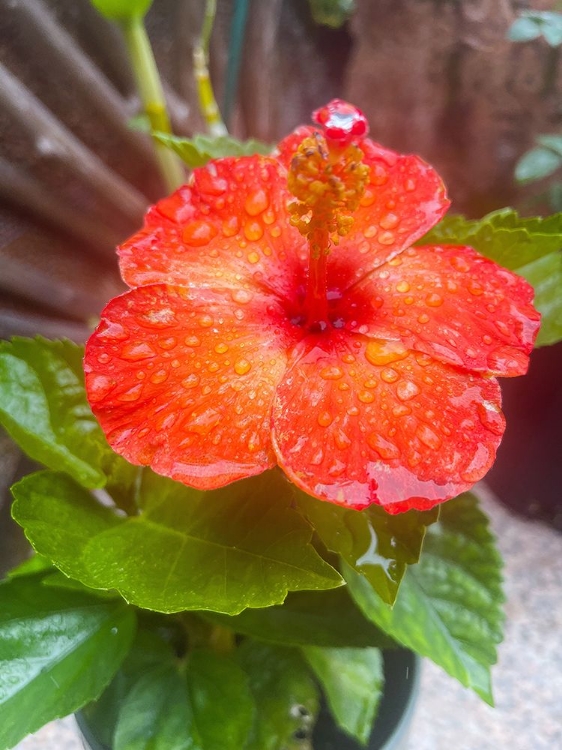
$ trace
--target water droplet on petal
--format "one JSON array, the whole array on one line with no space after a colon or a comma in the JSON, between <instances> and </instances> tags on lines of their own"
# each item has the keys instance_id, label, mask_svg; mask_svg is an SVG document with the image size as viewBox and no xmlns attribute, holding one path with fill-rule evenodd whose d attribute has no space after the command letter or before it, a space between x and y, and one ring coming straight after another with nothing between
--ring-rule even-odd
<instances>
[{"instance_id":1,"label":"water droplet on petal","mask_svg":"<svg viewBox=\"0 0 562 750\"><path fill-rule=\"evenodd\" d=\"M162 349L166 350L170 350L174 348L177 344L177 340L173 337L163 338L158 340L158 344Z\"/></svg>"},{"instance_id":2,"label":"water droplet on petal","mask_svg":"<svg viewBox=\"0 0 562 750\"><path fill-rule=\"evenodd\" d=\"M245 225L244 230L244 234L246 238L250 241L256 241L262 238L264 230L260 222L255 221L249 223Z\"/></svg>"},{"instance_id":3,"label":"water droplet on petal","mask_svg":"<svg viewBox=\"0 0 562 750\"><path fill-rule=\"evenodd\" d=\"M259 254L255 251L251 251L253 252L248 253L247 258L250 263L255 264L259 262L260 258Z\"/></svg>"},{"instance_id":4,"label":"water droplet on petal","mask_svg":"<svg viewBox=\"0 0 562 750\"><path fill-rule=\"evenodd\" d=\"M333 477L337 477L344 473L347 468L347 464L341 461L337 460L330 466L328 470L328 474Z\"/></svg>"},{"instance_id":5,"label":"water droplet on petal","mask_svg":"<svg viewBox=\"0 0 562 750\"><path fill-rule=\"evenodd\" d=\"M350 416L357 416L361 413L360 412L357 406L352 406L347 409L346 413Z\"/></svg>"},{"instance_id":6,"label":"water droplet on petal","mask_svg":"<svg viewBox=\"0 0 562 750\"><path fill-rule=\"evenodd\" d=\"M392 412L393 416L397 417L404 416L411 414L411 408L404 404L399 404L393 407Z\"/></svg>"},{"instance_id":7,"label":"water droplet on petal","mask_svg":"<svg viewBox=\"0 0 562 750\"><path fill-rule=\"evenodd\" d=\"M194 388L198 386L200 382L200 377L193 373L186 378L181 381L183 387L187 389Z\"/></svg>"},{"instance_id":8,"label":"water droplet on petal","mask_svg":"<svg viewBox=\"0 0 562 750\"><path fill-rule=\"evenodd\" d=\"M142 393L143 388L143 384L139 383L126 391L117 396L117 400L123 402L128 402L135 401L139 399Z\"/></svg>"},{"instance_id":9,"label":"water droplet on petal","mask_svg":"<svg viewBox=\"0 0 562 750\"><path fill-rule=\"evenodd\" d=\"M228 345L226 343L222 342L220 343L219 343L214 347L214 351L219 354L221 354L226 353L229 349Z\"/></svg>"},{"instance_id":10,"label":"water droplet on petal","mask_svg":"<svg viewBox=\"0 0 562 750\"><path fill-rule=\"evenodd\" d=\"M398 372L392 368L384 368L381 373L381 379L385 382L390 384L396 382L400 376Z\"/></svg>"},{"instance_id":11,"label":"water droplet on petal","mask_svg":"<svg viewBox=\"0 0 562 750\"><path fill-rule=\"evenodd\" d=\"M387 231L383 231L378 237L378 241L380 244L388 246L394 244L395 240L395 236L393 232Z\"/></svg>"},{"instance_id":12,"label":"water droplet on petal","mask_svg":"<svg viewBox=\"0 0 562 750\"><path fill-rule=\"evenodd\" d=\"M450 261L451 265L458 271L462 273L470 271L470 265L467 259L461 256L451 256Z\"/></svg>"},{"instance_id":13,"label":"water droplet on petal","mask_svg":"<svg viewBox=\"0 0 562 750\"><path fill-rule=\"evenodd\" d=\"M418 316L418 321L420 324L424 324L428 322L429 322L429 317L427 314L423 313Z\"/></svg>"},{"instance_id":14,"label":"water droplet on petal","mask_svg":"<svg viewBox=\"0 0 562 750\"><path fill-rule=\"evenodd\" d=\"M162 369L155 372L150 376L149 380L154 384L159 384L166 381L168 377L168 372Z\"/></svg>"},{"instance_id":15,"label":"water droplet on petal","mask_svg":"<svg viewBox=\"0 0 562 750\"><path fill-rule=\"evenodd\" d=\"M154 357L156 353L149 344L142 342L135 342L123 346L121 353L122 358L128 361L138 361Z\"/></svg>"},{"instance_id":16,"label":"water droplet on petal","mask_svg":"<svg viewBox=\"0 0 562 750\"><path fill-rule=\"evenodd\" d=\"M461 478L467 482L475 482L482 478L493 461L494 455L493 451L482 443L478 445L475 455L472 460L465 470L461 474Z\"/></svg>"},{"instance_id":17,"label":"water droplet on petal","mask_svg":"<svg viewBox=\"0 0 562 750\"><path fill-rule=\"evenodd\" d=\"M201 345L201 341L198 337L194 335L191 335L186 337L184 341L187 346L192 347L197 347Z\"/></svg>"},{"instance_id":18,"label":"water droplet on petal","mask_svg":"<svg viewBox=\"0 0 562 750\"><path fill-rule=\"evenodd\" d=\"M244 205L245 211L251 216L257 216L268 208L269 204L269 199L266 193L262 188L249 194L246 199Z\"/></svg>"},{"instance_id":19,"label":"water droplet on petal","mask_svg":"<svg viewBox=\"0 0 562 750\"><path fill-rule=\"evenodd\" d=\"M365 238L369 239L374 237L377 233L377 227L373 225L371 225L365 229L363 233L365 237Z\"/></svg>"},{"instance_id":20,"label":"water droplet on petal","mask_svg":"<svg viewBox=\"0 0 562 750\"><path fill-rule=\"evenodd\" d=\"M364 391L360 391L357 396L359 400L363 403L371 403L374 401L375 397L370 391L366 390Z\"/></svg>"},{"instance_id":21,"label":"water droplet on petal","mask_svg":"<svg viewBox=\"0 0 562 750\"><path fill-rule=\"evenodd\" d=\"M193 412L190 420L187 424L187 429L192 432L202 435L208 434L214 427L218 425L221 420L221 415L215 410L211 408L208 408L199 413Z\"/></svg>"},{"instance_id":22,"label":"water droplet on petal","mask_svg":"<svg viewBox=\"0 0 562 750\"><path fill-rule=\"evenodd\" d=\"M244 289L240 288L233 290L231 294L233 301L239 304L247 304L252 298L252 294L248 291Z\"/></svg>"},{"instance_id":23,"label":"water droplet on petal","mask_svg":"<svg viewBox=\"0 0 562 750\"><path fill-rule=\"evenodd\" d=\"M351 440L343 430L337 429L334 434L334 440L336 445L339 449L344 450L351 446Z\"/></svg>"},{"instance_id":24,"label":"water droplet on petal","mask_svg":"<svg viewBox=\"0 0 562 750\"><path fill-rule=\"evenodd\" d=\"M198 322L201 327L206 328L210 327L214 324L214 319L209 315L203 315L199 318Z\"/></svg>"},{"instance_id":25,"label":"water droplet on petal","mask_svg":"<svg viewBox=\"0 0 562 750\"><path fill-rule=\"evenodd\" d=\"M403 346L401 342L382 340L384 339L373 339L368 342L365 352L366 359L372 364L376 366L384 365L404 359L408 356L408 350Z\"/></svg>"},{"instance_id":26,"label":"water droplet on petal","mask_svg":"<svg viewBox=\"0 0 562 750\"><path fill-rule=\"evenodd\" d=\"M201 247L207 245L216 236L217 232L216 228L211 224L205 221L200 220L196 220L185 226L182 232L182 238L184 243L194 247Z\"/></svg>"},{"instance_id":27,"label":"water droplet on petal","mask_svg":"<svg viewBox=\"0 0 562 750\"><path fill-rule=\"evenodd\" d=\"M329 412L325 411L319 414L317 420L319 425L325 427L329 426L332 423L333 419L332 415Z\"/></svg>"},{"instance_id":28,"label":"water droplet on petal","mask_svg":"<svg viewBox=\"0 0 562 750\"><path fill-rule=\"evenodd\" d=\"M261 446L261 440L259 434L254 431L248 440L247 446L250 453L254 453L260 450Z\"/></svg>"},{"instance_id":29,"label":"water droplet on petal","mask_svg":"<svg viewBox=\"0 0 562 750\"><path fill-rule=\"evenodd\" d=\"M234 368L235 372L239 375L243 375L247 373L251 370L252 366L250 362L246 359L240 359L235 363Z\"/></svg>"},{"instance_id":30,"label":"water droplet on petal","mask_svg":"<svg viewBox=\"0 0 562 750\"><path fill-rule=\"evenodd\" d=\"M505 428L505 420L499 407L491 402L485 401L477 405L478 415L483 426L490 430L493 434L501 436L504 432Z\"/></svg>"},{"instance_id":31,"label":"water droplet on petal","mask_svg":"<svg viewBox=\"0 0 562 750\"><path fill-rule=\"evenodd\" d=\"M399 222L399 218L396 214L392 213L388 213L380 219L380 226L386 230L390 230L396 228Z\"/></svg>"},{"instance_id":32,"label":"water droplet on petal","mask_svg":"<svg viewBox=\"0 0 562 750\"><path fill-rule=\"evenodd\" d=\"M375 433L372 433L367 436L367 441L370 447L374 449L382 458L388 460L400 458L400 451L394 444L379 434Z\"/></svg>"},{"instance_id":33,"label":"water droplet on petal","mask_svg":"<svg viewBox=\"0 0 562 750\"><path fill-rule=\"evenodd\" d=\"M400 400L405 401L412 399L420 393L420 389L417 384L411 381L407 381L403 380L397 385L396 390L397 395Z\"/></svg>"},{"instance_id":34,"label":"water droplet on petal","mask_svg":"<svg viewBox=\"0 0 562 750\"><path fill-rule=\"evenodd\" d=\"M406 293L410 291L410 287L409 283L403 280L396 285L396 290L401 293Z\"/></svg>"},{"instance_id":35,"label":"water droplet on petal","mask_svg":"<svg viewBox=\"0 0 562 750\"><path fill-rule=\"evenodd\" d=\"M337 380L343 377L344 373L340 367L336 366L327 366L320 371L320 377L326 380Z\"/></svg>"},{"instance_id":36,"label":"water droplet on petal","mask_svg":"<svg viewBox=\"0 0 562 750\"><path fill-rule=\"evenodd\" d=\"M416 435L423 444L433 450L437 450L442 445L442 441L438 434L430 427L426 424L420 423L416 431Z\"/></svg>"},{"instance_id":37,"label":"water droplet on petal","mask_svg":"<svg viewBox=\"0 0 562 750\"><path fill-rule=\"evenodd\" d=\"M103 400L106 396L116 385L116 381L112 378L108 376L99 374L89 374L87 377L88 395L90 402L97 402Z\"/></svg>"},{"instance_id":38,"label":"water droplet on petal","mask_svg":"<svg viewBox=\"0 0 562 750\"><path fill-rule=\"evenodd\" d=\"M323 451L320 447L310 460L311 465L316 465L316 466L321 464L324 456Z\"/></svg>"},{"instance_id":39,"label":"water droplet on petal","mask_svg":"<svg viewBox=\"0 0 562 750\"><path fill-rule=\"evenodd\" d=\"M425 301L428 306L433 307L440 307L443 303L443 298L439 294L435 293L431 293L426 296Z\"/></svg>"}]
</instances>

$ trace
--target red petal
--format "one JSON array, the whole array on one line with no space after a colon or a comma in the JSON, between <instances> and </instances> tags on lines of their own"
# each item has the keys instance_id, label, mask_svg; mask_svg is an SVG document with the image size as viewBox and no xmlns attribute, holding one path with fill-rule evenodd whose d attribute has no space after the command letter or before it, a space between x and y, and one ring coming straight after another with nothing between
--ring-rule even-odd
<instances>
[{"instance_id":1,"label":"red petal","mask_svg":"<svg viewBox=\"0 0 562 750\"><path fill-rule=\"evenodd\" d=\"M189 287L236 288L243 282L256 288L265 287L291 299L297 286L302 283L308 250L305 242L297 230L288 224L286 204L290 196L287 191L285 170L275 158L251 157L220 159L194 171L190 185L181 188L148 211L144 228L119 247L122 277L132 287L164 282Z\"/></svg>"},{"instance_id":2,"label":"red petal","mask_svg":"<svg viewBox=\"0 0 562 750\"><path fill-rule=\"evenodd\" d=\"M442 247L414 247L377 269L348 294L341 304L342 311L347 310L346 323L351 330L381 338L401 339L408 348L428 353L438 360L472 370L506 376L520 375L527 371L529 357L539 326L540 316L532 305L533 289L524 279L481 256L468 247L446 246Z\"/></svg>"},{"instance_id":3,"label":"red petal","mask_svg":"<svg viewBox=\"0 0 562 750\"><path fill-rule=\"evenodd\" d=\"M286 367L286 349L300 334L266 298L239 299L239 305L209 290L188 290L157 285L135 289L115 299L103 311L100 326L87 343L85 361L86 383L89 400L112 447L132 463L151 466L155 471L201 489L217 488L237 479L259 473L275 463L270 443L270 414L274 390Z\"/></svg>"},{"instance_id":4,"label":"red petal","mask_svg":"<svg viewBox=\"0 0 562 750\"><path fill-rule=\"evenodd\" d=\"M415 355L398 346L389 346L384 352L363 337L335 332L329 337L309 337L300 344L282 382L278 387L273 409L273 443L279 463L292 480L311 495L360 509L375 502L393 513L415 508L426 509L465 490L482 477L491 465L504 428L504 420L500 410L500 391L496 380L462 372L436 362L426 355Z\"/></svg>"}]
</instances>

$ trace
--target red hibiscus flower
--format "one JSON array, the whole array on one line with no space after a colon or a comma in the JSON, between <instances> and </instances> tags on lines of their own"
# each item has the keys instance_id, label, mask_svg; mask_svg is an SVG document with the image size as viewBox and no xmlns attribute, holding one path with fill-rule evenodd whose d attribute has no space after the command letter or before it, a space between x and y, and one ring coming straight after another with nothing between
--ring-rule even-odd
<instances>
[{"instance_id":1,"label":"red hibiscus flower","mask_svg":"<svg viewBox=\"0 0 562 750\"><path fill-rule=\"evenodd\" d=\"M528 282L463 246L413 247L414 243L443 216L449 204L440 177L418 157L397 154L366 139L366 122L358 110L337 100L314 114L320 128L301 128L284 140L273 157L222 158L194 171L190 183L149 209L144 227L119 248L122 275L131 290L110 302L86 348L85 367L89 400L113 448L129 460L197 488L212 489L279 465L292 481L313 496L358 508L377 502L393 513L413 508L426 509L465 490L482 477L492 463L505 426L496 375L513 376L525 373L539 321Z\"/></svg>"}]
</instances>

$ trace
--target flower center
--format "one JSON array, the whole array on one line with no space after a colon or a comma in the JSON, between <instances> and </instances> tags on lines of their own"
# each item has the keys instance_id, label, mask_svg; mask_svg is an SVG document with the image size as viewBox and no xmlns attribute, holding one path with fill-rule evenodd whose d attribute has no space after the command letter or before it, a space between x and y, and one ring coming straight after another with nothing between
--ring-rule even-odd
<instances>
[{"instance_id":1,"label":"flower center","mask_svg":"<svg viewBox=\"0 0 562 750\"><path fill-rule=\"evenodd\" d=\"M324 134L316 133L302 141L291 162L288 178L288 189L297 199L289 204L290 221L309 242L309 268L305 307L306 325L313 330L324 330L328 325L327 259L331 246L339 244L339 238L349 234L353 224L353 213L358 207L369 177L369 167L362 162L363 152L355 143L368 133L366 119L359 110L340 100L335 100L314 114L314 120L323 127Z\"/></svg>"}]
</instances>

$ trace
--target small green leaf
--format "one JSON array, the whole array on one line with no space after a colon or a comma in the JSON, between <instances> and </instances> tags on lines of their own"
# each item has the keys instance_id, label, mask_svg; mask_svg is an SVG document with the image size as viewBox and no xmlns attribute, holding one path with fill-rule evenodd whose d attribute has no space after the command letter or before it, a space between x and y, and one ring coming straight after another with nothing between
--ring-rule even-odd
<instances>
[{"instance_id":1,"label":"small green leaf","mask_svg":"<svg viewBox=\"0 0 562 750\"><path fill-rule=\"evenodd\" d=\"M22 576L34 575L45 572L54 570L51 562L46 558L37 554L33 554L32 556L18 565L14 568L8 571L5 577L9 580Z\"/></svg>"},{"instance_id":2,"label":"small green leaf","mask_svg":"<svg viewBox=\"0 0 562 750\"><path fill-rule=\"evenodd\" d=\"M536 142L541 145L562 156L562 136L549 134L544 134L536 137Z\"/></svg>"},{"instance_id":3,"label":"small green leaf","mask_svg":"<svg viewBox=\"0 0 562 750\"><path fill-rule=\"evenodd\" d=\"M277 472L272 472L208 493L197 491L145 471L140 497L143 513L127 518L104 506L65 475L51 472L40 472L25 478L14 487L13 515L36 550L50 559L65 574L92 588L115 589L128 601L144 608L165 612L200 609L236 614L247 607L263 607L283 602L289 590L335 588L343 583L339 574L319 556L310 543L312 529L292 507L293 497L292 486Z\"/></svg>"},{"instance_id":4,"label":"small green leaf","mask_svg":"<svg viewBox=\"0 0 562 750\"><path fill-rule=\"evenodd\" d=\"M99 13L109 20L119 22L123 22L144 17L152 5L153 0L91 0L92 5L97 9Z\"/></svg>"},{"instance_id":5,"label":"small green leaf","mask_svg":"<svg viewBox=\"0 0 562 750\"><path fill-rule=\"evenodd\" d=\"M312 17L316 23L328 26L334 28L339 28L350 18L355 9L355 0L309 0Z\"/></svg>"},{"instance_id":6,"label":"small green leaf","mask_svg":"<svg viewBox=\"0 0 562 750\"><path fill-rule=\"evenodd\" d=\"M153 132L152 134L156 141L173 150L189 167L193 168L202 166L212 159L234 156L247 156L256 154L267 155L272 151L273 146L266 144L255 139L240 141L230 136L222 136L214 137L203 135L197 135L192 139L186 139L160 132Z\"/></svg>"},{"instance_id":7,"label":"small green leaf","mask_svg":"<svg viewBox=\"0 0 562 750\"><path fill-rule=\"evenodd\" d=\"M151 134L151 125L149 117L144 113L140 113L130 118L127 122L127 127L134 131L141 132L147 134Z\"/></svg>"},{"instance_id":8,"label":"small green leaf","mask_svg":"<svg viewBox=\"0 0 562 750\"><path fill-rule=\"evenodd\" d=\"M397 595L399 586L408 565L416 563L419 559L427 526L438 519L438 508L426 512L412 511L395 515L388 514L383 508L375 506L359 511L318 500L299 491L297 495L298 505L317 533L327 549L339 555L358 572L367 578L377 593L386 602L392 605Z\"/></svg>"},{"instance_id":9,"label":"small green leaf","mask_svg":"<svg viewBox=\"0 0 562 750\"><path fill-rule=\"evenodd\" d=\"M557 293L562 243L562 212L545 218L537 217L523 218L512 209L502 209L477 220L468 220L461 216L446 217L421 239L418 244L467 244L485 256L525 277L535 288L536 295L535 304L542 316L541 330L536 345L552 344L559 340L562 321Z\"/></svg>"},{"instance_id":10,"label":"small green leaf","mask_svg":"<svg viewBox=\"0 0 562 750\"><path fill-rule=\"evenodd\" d=\"M295 592L290 594L282 605L258 609L247 609L235 617L208 612L201 612L201 616L210 621L225 626L235 632L273 643L297 646L306 645L314 645L338 647L392 646L392 641L365 618L355 605L349 594L346 586L332 591L306 592Z\"/></svg>"},{"instance_id":11,"label":"small green leaf","mask_svg":"<svg viewBox=\"0 0 562 750\"><path fill-rule=\"evenodd\" d=\"M304 655L319 681L326 696L328 705L337 724L340 728L364 745L368 742L382 695L384 683L383 661L381 653L377 648L348 648L340 649L313 647L307 647L303 649Z\"/></svg>"},{"instance_id":12,"label":"small green leaf","mask_svg":"<svg viewBox=\"0 0 562 750\"><path fill-rule=\"evenodd\" d=\"M543 147L536 147L525 153L517 163L515 170L515 177L518 182L525 183L542 179L552 174L558 170L562 164L562 157L549 148Z\"/></svg>"},{"instance_id":13,"label":"small green leaf","mask_svg":"<svg viewBox=\"0 0 562 750\"><path fill-rule=\"evenodd\" d=\"M130 690L122 703L115 729L112 747L116 750L194 750L194 746L189 730L192 718L189 711L186 685L173 662L173 653L164 663L152 667L142 674Z\"/></svg>"},{"instance_id":14,"label":"small green leaf","mask_svg":"<svg viewBox=\"0 0 562 750\"><path fill-rule=\"evenodd\" d=\"M88 702L97 698L116 672L130 647L135 631L135 613L122 602L102 602L99 598L43 587L40 577L21 577L0 585L0 750L13 747L20 739L52 720L75 711Z\"/></svg>"},{"instance_id":15,"label":"small green leaf","mask_svg":"<svg viewBox=\"0 0 562 750\"><path fill-rule=\"evenodd\" d=\"M250 687L257 705L255 720L250 739L244 750L304 750L311 749L309 738L315 722L319 706L319 697L315 683L300 653L295 649L284 648L248 640L237 650L237 659L249 677Z\"/></svg>"},{"instance_id":16,"label":"small green leaf","mask_svg":"<svg viewBox=\"0 0 562 750\"><path fill-rule=\"evenodd\" d=\"M504 600L501 585L501 559L489 530L487 517L478 509L476 498L468 493L442 505L439 522L429 527L421 561L407 570L394 608L390 608L376 594L366 580L345 563L343 572L353 596L365 615L399 642L418 653L431 659L464 685L470 687L486 701L492 705L490 666L496 662L496 646L502 639L503 612L501 606Z\"/></svg>"},{"instance_id":17,"label":"small green leaf","mask_svg":"<svg viewBox=\"0 0 562 750\"><path fill-rule=\"evenodd\" d=\"M508 37L511 41L518 42L524 42L533 40L539 38L541 35L541 29L539 24L535 22L532 18L523 15L516 19L510 28L508 33Z\"/></svg>"},{"instance_id":18,"label":"small green leaf","mask_svg":"<svg viewBox=\"0 0 562 750\"><path fill-rule=\"evenodd\" d=\"M186 673L187 691L192 720L191 736L195 741L193 750L239 750L245 746L251 732L255 717L255 703L251 692L247 675L232 657L217 654L207 649L197 649L189 654Z\"/></svg>"},{"instance_id":19,"label":"small green leaf","mask_svg":"<svg viewBox=\"0 0 562 750\"><path fill-rule=\"evenodd\" d=\"M530 41L542 36L547 43L552 47L556 47L562 44L562 14L550 11L537 11L532 10L521 12L519 18L515 21L510 29L508 36L512 41L521 42Z\"/></svg>"}]
</instances>

